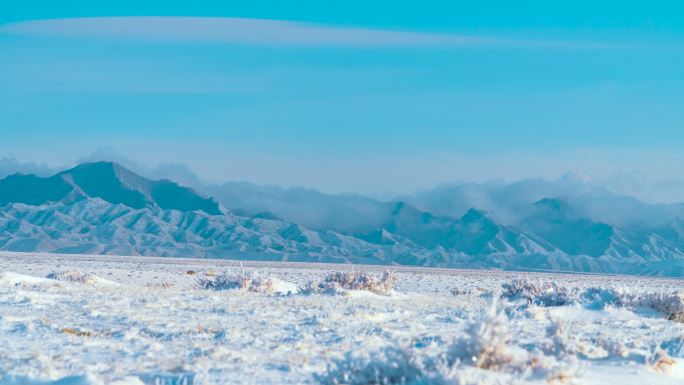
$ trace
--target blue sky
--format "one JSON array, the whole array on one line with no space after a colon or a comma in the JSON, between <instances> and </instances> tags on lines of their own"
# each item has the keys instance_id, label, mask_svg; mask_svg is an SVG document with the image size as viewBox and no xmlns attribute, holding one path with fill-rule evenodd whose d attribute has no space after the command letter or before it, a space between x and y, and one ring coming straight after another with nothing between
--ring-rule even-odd
<instances>
[{"instance_id":1,"label":"blue sky","mask_svg":"<svg viewBox=\"0 0 684 385\"><path fill-rule=\"evenodd\" d=\"M455 1L433 2L383 1L263 1L235 2L129 1L3 2L0 8L0 156L55 166L69 165L103 147L144 164L182 163L207 180L241 179L261 183L315 186L327 191L409 191L447 181L554 177L568 170L581 170L597 178L639 177L653 183L679 183L684 139L684 6L681 2L571 1Z\"/></svg>"}]
</instances>

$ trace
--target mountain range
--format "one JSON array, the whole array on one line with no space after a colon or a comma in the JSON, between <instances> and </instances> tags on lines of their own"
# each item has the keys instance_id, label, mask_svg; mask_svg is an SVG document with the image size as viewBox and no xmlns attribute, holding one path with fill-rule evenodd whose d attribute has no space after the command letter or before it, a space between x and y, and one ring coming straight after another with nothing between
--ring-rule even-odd
<instances>
[{"instance_id":1,"label":"mountain range","mask_svg":"<svg viewBox=\"0 0 684 385\"><path fill-rule=\"evenodd\" d=\"M514 183L452 184L406 196L383 200L352 194L332 195L310 189L261 186L241 182L183 187L169 180L150 180L114 162L96 162L83 164L48 177L25 174L10 175L0 181L0 249L9 251L178 256L189 257L418 265L423 266L560 270L591 272L684 276L684 204L649 204L605 190L578 174L569 174L555 181L527 180Z\"/></svg>"}]
</instances>

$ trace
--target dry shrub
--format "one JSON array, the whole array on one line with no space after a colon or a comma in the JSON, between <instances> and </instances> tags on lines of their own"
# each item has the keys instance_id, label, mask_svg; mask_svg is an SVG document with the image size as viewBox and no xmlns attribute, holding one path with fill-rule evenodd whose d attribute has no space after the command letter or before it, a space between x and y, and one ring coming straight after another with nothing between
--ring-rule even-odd
<instances>
[{"instance_id":1,"label":"dry shrub","mask_svg":"<svg viewBox=\"0 0 684 385\"><path fill-rule=\"evenodd\" d=\"M406 384L419 384L428 383L421 381L424 377L422 365L410 351L395 347L391 347L379 352L372 353L369 357L355 357L349 352L341 359L333 360L325 374L314 376L318 383L325 385L383 385Z\"/></svg>"},{"instance_id":2,"label":"dry shrub","mask_svg":"<svg viewBox=\"0 0 684 385\"><path fill-rule=\"evenodd\" d=\"M638 306L647 306L664 314L668 320L679 322L684 322L684 293L678 292L673 293L651 293L638 297L637 301Z\"/></svg>"},{"instance_id":3,"label":"dry shrub","mask_svg":"<svg viewBox=\"0 0 684 385\"><path fill-rule=\"evenodd\" d=\"M97 283L98 279L95 275L87 273L83 273L78 271L72 270L73 271L58 272L60 273L55 272L48 274L46 278L61 281L71 282L85 284L89 285L93 285Z\"/></svg>"},{"instance_id":4,"label":"dry shrub","mask_svg":"<svg viewBox=\"0 0 684 385\"><path fill-rule=\"evenodd\" d=\"M647 364L654 368L657 371L664 372L668 372L676 362L668 353L659 347L657 347L647 359Z\"/></svg>"},{"instance_id":5,"label":"dry shrub","mask_svg":"<svg viewBox=\"0 0 684 385\"><path fill-rule=\"evenodd\" d=\"M366 272L362 272L355 268L347 272L333 272L327 275L323 281L319 283L315 280L309 281L301 291L306 294L323 293L335 294L341 290L359 290L366 291L381 295L390 295L394 289L396 283L397 277L395 272L385 271L379 278Z\"/></svg>"},{"instance_id":6,"label":"dry shrub","mask_svg":"<svg viewBox=\"0 0 684 385\"><path fill-rule=\"evenodd\" d=\"M63 328L61 331L62 333L74 336L81 337L92 337L93 333L89 331L85 331L73 328Z\"/></svg>"},{"instance_id":7,"label":"dry shrub","mask_svg":"<svg viewBox=\"0 0 684 385\"><path fill-rule=\"evenodd\" d=\"M251 277L244 275L216 274L214 278L206 279L197 279L197 285L203 289L221 291L221 290L242 289L246 289L249 285L251 281Z\"/></svg>"},{"instance_id":8,"label":"dry shrub","mask_svg":"<svg viewBox=\"0 0 684 385\"><path fill-rule=\"evenodd\" d=\"M150 282L145 285L147 288L154 289L169 289L175 286L173 285L175 284L168 282L165 281L161 282Z\"/></svg>"},{"instance_id":9,"label":"dry shrub","mask_svg":"<svg viewBox=\"0 0 684 385\"><path fill-rule=\"evenodd\" d=\"M513 357L508 348L512 338L508 325L509 323L508 319L504 313L497 310L495 303L488 310L484 315L476 319L470 321L466 330L466 336L456 341L449 349L449 355L451 360L455 359L467 364L484 369L488 369L499 370L511 364Z\"/></svg>"},{"instance_id":10,"label":"dry shrub","mask_svg":"<svg viewBox=\"0 0 684 385\"><path fill-rule=\"evenodd\" d=\"M249 284L248 291L252 292L261 293L275 293L275 283L273 279L269 277L256 276L252 278Z\"/></svg>"},{"instance_id":11,"label":"dry shrub","mask_svg":"<svg viewBox=\"0 0 684 385\"><path fill-rule=\"evenodd\" d=\"M557 384L572 382L579 374L572 365L573 361L561 362L553 355L534 355L516 345L510 327L510 321L505 312L495 301L484 314L469 321L464 336L458 338L440 354L419 355L417 349L395 346L370 354L364 354L362 350L348 353L341 360L333 360L325 374L314 378L322 385L391 385L395 384L412 385L472 385L479 384L506 385L524 383L531 379ZM565 330L562 325L557 325L549 334L564 334ZM496 375L485 374L485 371L497 371Z\"/></svg>"},{"instance_id":12,"label":"dry shrub","mask_svg":"<svg viewBox=\"0 0 684 385\"><path fill-rule=\"evenodd\" d=\"M236 289L245 290L258 293L273 293L275 290L275 284L273 279L269 277L264 277L257 275L251 275L243 272L242 274L218 274L212 279L198 279L197 283L200 288L210 290L218 290L216 291Z\"/></svg>"},{"instance_id":13,"label":"dry shrub","mask_svg":"<svg viewBox=\"0 0 684 385\"><path fill-rule=\"evenodd\" d=\"M524 279L515 279L508 283L504 283L502 286L503 291L502 296L509 299L518 300L523 299L529 304L545 307L552 306L563 306L573 303L576 297L576 293L564 287L559 286L555 283L543 282L534 282Z\"/></svg>"},{"instance_id":14,"label":"dry shrub","mask_svg":"<svg viewBox=\"0 0 684 385\"><path fill-rule=\"evenodd\" d=\"M630 308L647 307L664 314L667 319L679 322L684 322L684 292L648 292L633 288L619 287L607 288L591 287L583 289L562 287L554 283L546 282L534 282L524 279L515 279L511 282L502 284L502 297L511 300L524 301L527 306L532 305L544 307L553 306L562 306L576 303L601 307L607 305Z\"/></svg>"},{"instance_id":15,"label":"dry shrub","mask_svg":"<svg viewBox=\"0 0 684 385\"><path fill-rule=\"evenodd\" d=\"M551 348L547 349L547 352L552 354L555 356L560 358L575 357L578 352L577 342L571 333L568 332L568 329L565 323L562 319L556 319L551 321L551 324L547 327L546 332L547 336L551 339Z\"/></svg>"},{"instance_id":16,"label":"dry shrub","mask_svg":"<svg viewBox=\"0 0 684 385\"><path fill-rule=\"evenodd\" d=\"M547 383L552 384L563 384L572 383L578 376L577 371L573 368L554 368L551 372L546 379Z\"/></svg>"},{"instance_id":17,"label":"dry shrub","mask_svg":"<svg viewBox=\"0 0 684 385\"><path fill-rule=\"evenodd\" d=\"M450 290L450 294L454 296L458 296L467 295L471 294L473 292L470 290L465 290L458 288L453 288Z\"/></svg>"},{"instance_id":18,"label":"dry shrub","mask_svg":"<svg viewBox=\"0 0 684 385\"><path fill-rule=\"evenodd\" d=\"M680 292L646 292L638 289L620 288L611 288L607 289L597 288L589 288L583 292L581 297L583 302L599 305L611 305L628 308L647 307L662 313L669 320L679 322L684 322L684 293Z\"/></svg>"},{"instance_id":19,"label":"dry shrub","mask_svg":"<svg viewBox=\"0 0 684 385\"><path fill-rule=\"evenodd\" d=\"M618 340L606 340L601 342L600 346L608 353L609 357L613 357L626 358L628 357L630 353L629 349L626 344L622 341Z\"/></svg>"}]
</instances>

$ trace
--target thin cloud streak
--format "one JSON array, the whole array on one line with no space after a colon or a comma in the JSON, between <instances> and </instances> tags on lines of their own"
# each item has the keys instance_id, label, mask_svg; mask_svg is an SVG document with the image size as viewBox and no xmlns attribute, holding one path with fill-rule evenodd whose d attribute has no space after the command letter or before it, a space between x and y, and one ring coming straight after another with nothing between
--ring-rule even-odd
<instances>
[{"instance_id":1,"label":"thin cloud streak","mask_svg":"<svg viewBox=\"0 0 684 385\"><path fill-rule=\"evenodd\" d=\"M209 17L133 17L102 17L31 20L0 25L0 33L27 36L77 38L153 42L196 42L285 46L331 46L376 47L461 46L499 44L506 41L493 38L466 35L442 34L330 26L309 23L260 19Z\"/></svg>"}]
</instances>

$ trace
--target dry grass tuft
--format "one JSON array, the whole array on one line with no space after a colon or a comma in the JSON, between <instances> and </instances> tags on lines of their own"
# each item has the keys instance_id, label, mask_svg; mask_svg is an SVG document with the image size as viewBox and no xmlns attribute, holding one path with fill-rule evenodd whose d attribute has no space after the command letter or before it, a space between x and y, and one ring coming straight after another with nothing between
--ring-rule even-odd
<instances>
[{"instance_id":1,"label":"dry grass tuft","mask_svg":"<svg viewBox=\"0 0 684 385\"><path fill-rule=\"evenodd\" d=\"M667 372L674 366L676 362L667 352L660 348L656 348L651 355L647 360L647 363L657 371L662 372Z\"/></svg>"},{"instance_id":2,"label":"dry grass tuft","mask_svg":"<svg viewBox=\"0 0 684 385\"><path fill-rule=\"evenodd\" d=\"M175 284L168 282L165 281L161 282L150 282L145 285L147 288L154 289L169 289L175 286L173 285Z\"/></svg>"},{"instance_id":3,"label":"dry grass tuft","mask_svg":"<svg viewBox=\"0 0 684 385\"><path fill-rule=\"evenodd\" d=\"M572 383L578 376L577 372L572 369L557 369L552 372L548 377L547 375L546 381L550 384L563 384Z\"/></svg>"},{"instance_id":4,"label":"dry grass tuft","mask_svg":"<svg viewBox=\"0 0 684 385\"><path fill-rule=\"evenodd\" d=\"M63 328L61 331L62 333L74 336L81 337L92 337L93 333L89 331L85 331L73 328Z\"/></svg>"}]
</instances>

